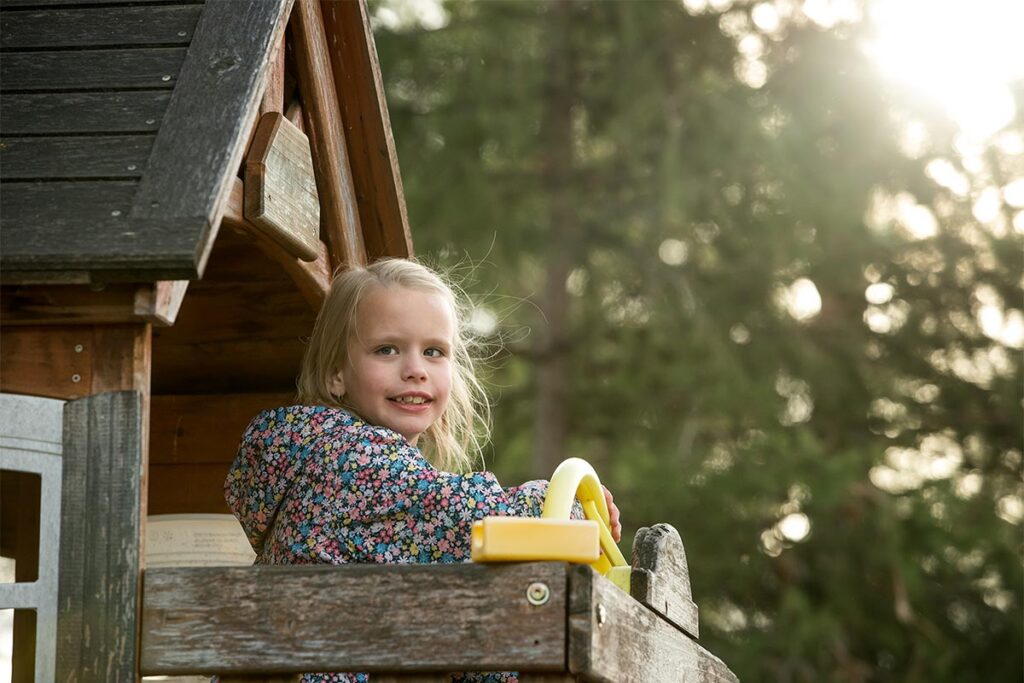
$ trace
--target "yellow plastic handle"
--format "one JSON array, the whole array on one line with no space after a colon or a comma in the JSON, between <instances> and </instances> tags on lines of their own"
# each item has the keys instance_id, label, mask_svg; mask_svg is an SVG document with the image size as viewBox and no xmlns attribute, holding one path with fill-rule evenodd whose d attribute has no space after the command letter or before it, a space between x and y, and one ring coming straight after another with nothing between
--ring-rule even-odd
<instances>
[{"instance_id":1,"label":"yellow plastic handle","mask_svg":"<svg viewBox=\"0 0 1024 683\"><path fill-rule=\"evenodd\" d=\"M592 466L581 458L569 458L561 463L556 469L551 478L542 512L542 518L555 519L569 519L574 497L580 501L586 517L598 523L602 556L590 565L598 572L606 575L615 567L625 567L629 566L611 535L609 513L600 480Z\"/></svg>"}]
</instances>

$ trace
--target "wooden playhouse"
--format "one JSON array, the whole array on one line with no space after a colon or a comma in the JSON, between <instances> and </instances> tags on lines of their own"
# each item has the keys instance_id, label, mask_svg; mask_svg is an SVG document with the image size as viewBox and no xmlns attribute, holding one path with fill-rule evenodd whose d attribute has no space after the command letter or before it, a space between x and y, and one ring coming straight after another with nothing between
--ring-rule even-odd
<instances>
[{"instance_id":1,"label":"wooden playhouse","mask_svg":"<svg viewBox=\"0 0 1024 683\"><path fill-rule=\"evenodd\" d=\"M373 671L375 679L442 680L451 670L521 670L524 680L691 681L735 680L726 667L696 643L696 618L678 537L659 528L638 536L632 598L586 567L553 562L484 566L225 567L145 570L142 551L148 515L227 512L222 483L244 425L260 409L290 403L306 336L337 265L412 254L412 243L365 0L1 0L0 11L0 399L5 425L0 436L0 556L14 559L14 583L0 584L0 608L14 608L14 681L136 681L140 676L177 674L278 675L281 681L300 671ZM452 615L439 630L435 615L440 610Z\"/></svg>"}]
</instances>

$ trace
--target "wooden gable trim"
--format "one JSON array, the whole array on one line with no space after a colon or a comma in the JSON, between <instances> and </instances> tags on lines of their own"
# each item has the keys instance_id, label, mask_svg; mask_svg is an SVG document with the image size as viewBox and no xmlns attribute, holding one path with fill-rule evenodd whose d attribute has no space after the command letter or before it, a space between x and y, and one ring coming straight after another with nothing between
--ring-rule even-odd
<instances>
[{"instance_id":1,"label":"wooden gable trim","mask_svg":"<svg viewBox=\"0 0 1024 683\"><path fill-rule=\"evenodd\" d=\"M320 5L316 0L296 0L291 23L291 35L294 41L300 93L305 121L304 131L310 142L321 207L321 235L329 249L331 270L344 263L366 263L366 254L360 222L358 202L354 187L342 121L338 108L338 96L331 70Z\"/></svg>"},{"instance_id":2,"label":"wooden gable trim","mask_svg":"<svg viewBox=\"0 0 1024 683\"><path fill-rule=\"evenodd\" d=\"M377 54L370 26L366 1L338 2L322 0L324 28L329 45L330 68L338 96L338 103L344 122L346 138L367 255L370 260L386 256L409 257L414 255L404 195Z\"/></svg>"},{"instance_id":3,"label":"wooden gable trim","mask_svg":"<svg viewBox=\"0 0 1024 683\"><path fill-rule=\"evenodd\" d=\"M178 267L192 278L201 276L218 229L221 209L233 187L233 183L258 106L273 49L285 27L292 0L280 0L252 3L237 3L226 0L210 0L205 4L176 87L153 147L149 165L131 207L131 219L138 221L177 219L183 223L174 238L178 245Z\"/></svg>"}]
</instances>

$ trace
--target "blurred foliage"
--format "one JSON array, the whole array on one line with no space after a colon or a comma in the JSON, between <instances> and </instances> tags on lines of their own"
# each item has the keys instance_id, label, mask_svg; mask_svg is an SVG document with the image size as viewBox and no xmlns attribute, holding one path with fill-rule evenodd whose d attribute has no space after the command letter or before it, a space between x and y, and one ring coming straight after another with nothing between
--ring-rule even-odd
<instances>
[{"instance_id":1,"label":"blurred foliage","mask_svg":"<svg viewBox=\"0 0 1024 683\"><path fill-rule=\"evenodd\" d=\"M746 681L1020 681L1021 677L1021 335L1000 337L985 317L1020 323L1021 243L1007 202L983 223L971 212L979 193L1023 176L1021 116L968 162L955 145L956 127L914 92L884 81L859 45L868 26L851 22L827 30L796 15L768 34L754 26L748 5L690 14L679 2L491 2L445 3L443 22L402 21L399 2L377 2L377 42L417 252L455 272L478 297L483 324L494 315L500 344L487 375L497 402L491 464L506 481L537 476L531 456L545 278L555 249L570 262L566 343L543 352L564 354L568 384L567 453L589 459L616 494L629 535L640 526L667 520L683 534L702 620L702 642ZM968 191L950 189L933 180L937 160L971 183ZM551 116L569 115L572 140L551 139ZM908 149L908 130L925 130L922 149ZM569 201L573 225L561 224L555 205ZM570 171L551 180L552 154Z\"/></svg>"}]
</instances>

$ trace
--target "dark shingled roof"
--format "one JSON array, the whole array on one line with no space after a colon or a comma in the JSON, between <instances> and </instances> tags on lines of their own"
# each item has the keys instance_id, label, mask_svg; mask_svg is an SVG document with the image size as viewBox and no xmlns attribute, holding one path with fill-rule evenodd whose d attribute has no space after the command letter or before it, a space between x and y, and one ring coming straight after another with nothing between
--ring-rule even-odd
<instances>
[{"instance_id":1,"label":"dark shingled roof","mask_svg":"<svg viewBox=\"0 0 1024 683\"><path fill-rule=\"evenodd\" d=\"M196 278L201 274L216 232L219 209L237 171L258 106L258 95L274 42L284 29L291 0L181 2L68 0L3 0L0 11L0 271L5 281L40 282L144 281Z\"/></svg>"}]
</instances>

